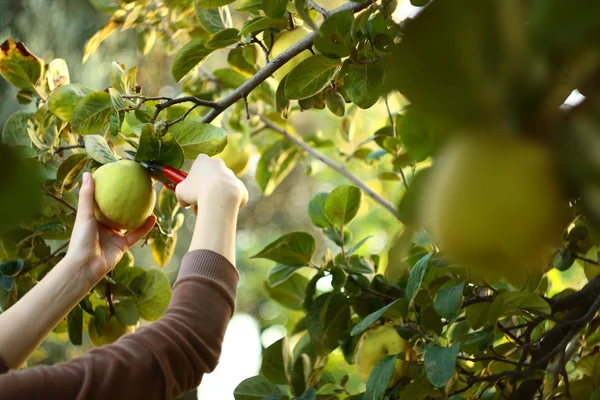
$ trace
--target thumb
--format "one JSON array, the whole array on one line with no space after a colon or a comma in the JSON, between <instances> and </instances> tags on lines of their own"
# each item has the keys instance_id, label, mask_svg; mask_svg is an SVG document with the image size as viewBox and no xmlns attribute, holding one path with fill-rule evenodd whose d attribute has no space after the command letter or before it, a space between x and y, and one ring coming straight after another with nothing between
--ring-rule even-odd
<instances>
[{"instance_id":1,"label":"thumb","mask_svg":"<svg viewBox=\"0 0 600 400\"><path fill-rule=\"evenodd\" d=\"M92 176L89 172L85 172L83 176L82 181L82 185L79 192L78 211L77 209L76 223L84 222L94 218L94 181Z\"/></svg>"}]
</instances>

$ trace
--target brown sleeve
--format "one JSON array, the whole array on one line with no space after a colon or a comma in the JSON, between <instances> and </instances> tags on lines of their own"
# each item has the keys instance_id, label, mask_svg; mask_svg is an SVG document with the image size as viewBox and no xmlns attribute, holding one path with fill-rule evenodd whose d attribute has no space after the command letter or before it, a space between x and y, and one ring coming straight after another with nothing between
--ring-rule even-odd
<instances>
[{"instance_id":1,"label":"brown sleeve","mask_svg":"<svg viewBox=\"0 0 600 400\"><path fill-rule=\"evenodd\" d=\"M121 338L113 344L94 349L71 361L53 366L43 366L0 374L0 398L13 400L28 399L96 399L109 400L126 399L168 399L175 398L196 387L201 381L203 374L211 372L217 364L226 327L234 311L236 290L239 277L235 269L223 256L208 250L197 250L187 254L183 259L179 275L173 289L173 296L169 307L163 318Z\"/></svg>"}]
</instances>

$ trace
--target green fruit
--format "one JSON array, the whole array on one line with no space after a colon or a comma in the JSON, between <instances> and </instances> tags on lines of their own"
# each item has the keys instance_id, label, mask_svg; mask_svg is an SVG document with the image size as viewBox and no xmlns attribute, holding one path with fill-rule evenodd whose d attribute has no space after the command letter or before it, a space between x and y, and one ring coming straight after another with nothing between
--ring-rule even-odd
<instances>
[{"instance_id":1,"label":"green fruit","mask_svg":"<svg viewBox=\"0 0 600 400\"><path fill-rule=\"evenodd\" d=\"M488 135L484 137L465 137L456 139L443 150L434 166L420 206L420 219L430 232L443 252L453 261L464 266L473 267L486 279L496 280L505 277L514 283L526 276L529 268L540 271L548 264L553 248L558 244L567 221L568 203L563 195L551 152L546 147L521 139Z\"/></svg>"},{"instance_id":2,"label":"green fruit","mask_svg":"<svg viewBox=\"0 0 600 400\"><path fill-rule=\"evenodd\" d=\"M252 156L250 145L248 144L242 148L240 147L241 137L239 136L230 135L228 143L223 151L216 156L224 161L227 167L233 171L236 176L241 176L247 171L251 154Z\"/></svg>"},{"instance_id":3,"label":"green fruit","mask_svg":"<svg viewBox=\"0 0 600 400\"><path fill-rule=\"evenodd\" d=\"M95 347L99 347L103 345L114 343L116 341L122 336L128 333L132 333L136 330L134 326L127 326L121 323L117 318L113 316L101 327L102 335L101 337L95 325L95 317L91 318L88 324L88 333L91 344Z\"/></svg>"},{"instance_id":4,"label":"green fruit","mask_svg":"<svg viewBox=\"0 0 600 400\"><path fill-rule=\"evenodd\" d=\"M304 27L299 27L293 30L281 33L274 42L270 52L270 59L273 59L286 50L308 35L311 31ZM275 72L273 76L279 81L280 81L300 63L313 55L309 50L305 50L293 58Z\"/></svg>"},{"instance_id":5,"label":"green fruit","mask_svg":"<svg viewBox=\"0 0 600 400\"><path fill-rule=\"evenodd\" d=\"M328 92L325 97L325 101L328 109L335 115L342 118L345 114L346 108L346 103L343 96L337 92Z\"/></svg>"},{"instance_id":6,"label":"green fruit","mask_svg":"<svg viewBox=\"0 0 600 400\"><path fill-rule=\"evenodd\" d=\"M132 230L139 228L152 213L155 202L155 194L150 176L143 167L134 161L124 160L113 163L106 164L97 169L93 175L95 182L95 215L97 220L107 226L119 230L125 229Z\"/></svg>"},{"instance_id":7,"label":"green fruit","mask_svg":"<svg viewBox=\"0 0 600 400\"><path fill-rule=\"evenodd\" d=\"M358 345L356 360L357 369L361 380L366 383L372 370L379 360L386 356L404 352L404 358L399 356L395 364L395 371L391 381L388 387L394 386L401 377L406 375L407 366L405 361L409 359L410 348L407 341L402 338L393 326L389 325L382 325L368 330L361 339Z\"/></svg>"}]
</instances>

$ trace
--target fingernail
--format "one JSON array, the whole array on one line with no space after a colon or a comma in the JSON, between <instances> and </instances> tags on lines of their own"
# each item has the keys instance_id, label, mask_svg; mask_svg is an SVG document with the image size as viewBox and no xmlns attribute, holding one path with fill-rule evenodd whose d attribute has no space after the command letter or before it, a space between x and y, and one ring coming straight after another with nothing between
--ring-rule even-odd
<instances>
[{"instance_id":1,"label":"fingernail","mask_svg":"<svg viewBox=\"0 0 600 400\"><path fill-rule=\"evenodd\" d=\"M90 180L89 176L90 176L89 172L85 172L83 175L83 184L88 184Z\"/></svg>"}]
</instances>

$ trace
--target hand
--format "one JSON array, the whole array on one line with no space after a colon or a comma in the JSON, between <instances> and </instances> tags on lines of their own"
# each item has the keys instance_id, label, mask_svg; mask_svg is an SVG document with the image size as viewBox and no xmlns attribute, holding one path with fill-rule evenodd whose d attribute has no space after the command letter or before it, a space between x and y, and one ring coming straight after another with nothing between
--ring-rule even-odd
<instances>
[{"instance_id":1,"label":"hand","mask_svg":"<svg viewBox=\"0 0 600 400\"><path fill-rule=\"evenodd\" d=\"M248 191L244 185L225 164L221 159L210 158L202 153L196 158L186 179L176 186L176 195L181 206L185 208L191 206L195 206L195 214L199 203L203 208L209 208L208 213L212 208L231 207L237 209L244 206L248 200Z\"/></svg>"},{"instance_id":2,"label":"hand","mask_svg":"<svg viewBox=\"0 0 600 400\"><path fill-rule=\"evenodd\" d=\"M83 182L79 194L79 201L77 214L74 227L66 257L82 268L88 269L91 274L90 278L97 281L109 272L118 262L126 251L149 232L157 221L154 215L150 216L142 226L136 230L124 235L99 223L94 217L94 181L91 173L84 173Z\"/></svg>"}]
</instances>

